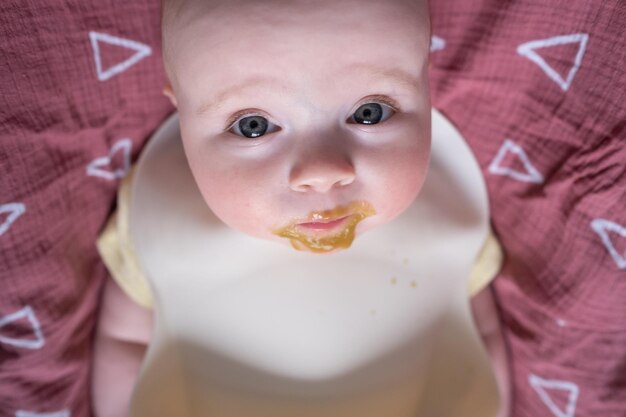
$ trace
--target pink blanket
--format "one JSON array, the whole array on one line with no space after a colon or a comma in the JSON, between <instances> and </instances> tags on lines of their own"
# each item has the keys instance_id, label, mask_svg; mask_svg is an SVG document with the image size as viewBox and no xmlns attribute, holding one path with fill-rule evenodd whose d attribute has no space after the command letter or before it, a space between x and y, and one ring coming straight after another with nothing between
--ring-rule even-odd
<instances>
[{"instance_id":1,"label":"pink blanket","mask_svg":"<svg viewBox=\"0 0 626 417\"><path fill-rule=\"evenodd\" d=\"M506 265L494 284L514 374L513 417L626 417L626 132L626 5L622 0L592 1L588 0L552 1L453 0L433 2L432 89L434 104L458 126L479 159L489 186L494 227L506 251ZM164 79L160 59L158 1L32 0L4 0L0 16L0 290L0 416L89 417L89 361L99 294L106 273L93 243L114 205L116 188L149 135L173 109L161 95Z\"/></svg>"},{"instance_id":2,"label":"pink blanket","mask_svg":"<svg viewBox=\"0 0 626 417\"><path fill-rule=\"evenodd\" d=\"M433 33L432 82L434 103L460 128L479 160L488 184L494 228L504 247L506 262L494 286L512 360L514 380L513 417L622 417L626 415L626 5L620 0L597 2L580 0L543 2L539 1L460 0L432 2Z\"/></svg>"}]
</instances>

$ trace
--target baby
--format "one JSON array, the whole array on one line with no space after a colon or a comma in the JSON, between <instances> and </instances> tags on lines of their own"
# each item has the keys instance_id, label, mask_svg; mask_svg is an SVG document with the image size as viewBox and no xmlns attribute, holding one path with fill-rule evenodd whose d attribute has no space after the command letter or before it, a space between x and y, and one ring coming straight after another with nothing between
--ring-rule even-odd
<instances>
[{"instance_id":1,"label":"baby","mask_svg":"<svg viewBox=\"0 0 626 417\"><path fill-rule=\"evenodd\" d=\"M412 204L424 183L430 155L431 111L427 76L430 36L427 0L166 0L163 4L163 48L166 71L171 84L164 91L178 110L182 141L191 172L207 206L225 224L248 235L291 247L298 251L329 254L345 250L364 233L392 221ZM98 332L94 370L94 408L98 417L126 416L131 393L147 345L151 339L152 313L133 302L112 280L106 284Z\"/></svg>"}]
</instances>

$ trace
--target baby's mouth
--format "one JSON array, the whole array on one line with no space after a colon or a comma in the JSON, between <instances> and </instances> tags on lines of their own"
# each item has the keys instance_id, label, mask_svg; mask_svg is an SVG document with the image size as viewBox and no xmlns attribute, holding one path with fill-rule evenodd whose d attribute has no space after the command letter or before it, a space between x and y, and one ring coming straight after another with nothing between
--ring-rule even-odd
<instances>
[{"instance_id":1,"label":"baby's mouth","mask_svg":"<svg viewBox=\"0 0 626 417\"><path fill-rule=\"evenodd\" d=\"M345 206L339 206L330 210L312 212L303 219L297 219L285 227L272 231L276 235L289 239L292 246L298 250L306 250L316 253L325 253L350 247L355 237L355 230L358 223L364 219L375 214L375 209L366 201L355 201Z\"/></svg>"},{"instance_id":2,"label":"baby's mouth","mask_svg":"<svg viewBox=\"0 0 626 417\"><path fill-rule=\"evenodd\" d=\"M340 227L347 222L352 215L348 216L344 216L332 219L324 220L317 220L306 222L296 223L296 227L312 231L328 231L336 229Z\"/></svg>"}]
</instances>

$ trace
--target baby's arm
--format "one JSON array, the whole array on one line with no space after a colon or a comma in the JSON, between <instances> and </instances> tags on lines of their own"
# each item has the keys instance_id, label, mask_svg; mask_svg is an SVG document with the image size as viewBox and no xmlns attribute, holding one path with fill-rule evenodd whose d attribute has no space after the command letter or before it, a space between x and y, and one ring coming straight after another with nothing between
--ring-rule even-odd
<instances>
[{"instance_id":1,"label":"baby's arm","mask_svg":"<svg viewBox=\"0 0 626 417\"><path fill-rule=\"evenodd\" d=\"M125 294L114 280L108 279L105 286L97 328L94 350L94 357L92 379L92 386L93 408L96 417L127 417L129 413L129 405L130 399L146 349L151 337L153 316L151 311L140 306L133 301Z\"/></svg>"},{"instance_id":2,"label":"baby's arm","mask_svg":"<svg viewBox=\"0 0 626 417\"><path fill-rule=\"evenodd\" d=\"M486 347L494 370L502 401L501 409L496 417L506 417L510 416L511 408L511 373L509 369L509 362L507 348L504 340L502 328L495 300L492 291L491 287L485 287L482 291L475 295L471 300L471 307L473 316L479 332Z\"/></svg>"}]
</instances>

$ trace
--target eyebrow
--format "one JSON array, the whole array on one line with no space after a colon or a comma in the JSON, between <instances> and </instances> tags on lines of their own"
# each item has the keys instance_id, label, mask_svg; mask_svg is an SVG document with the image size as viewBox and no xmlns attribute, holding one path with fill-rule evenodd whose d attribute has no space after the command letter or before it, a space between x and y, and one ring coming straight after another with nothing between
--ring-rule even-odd
<instances>
[{"instance_id":1,"label":"eyebrow","mask_svg":"<svg viewBox=\"0 0 626 417\"><path fill-rule=\"evenodd\" d=\"M358 63L347 66L339 72L352 74L356 72L361 74L365 74L371 76L375 76L379 78L385 78L393 80L408 87L419 90L419 85L420 77L414 75L400 68L394 67L387 67L364 63Z\"/></svg>"},{"instance_id":2,"label":"eyebrow","mask_svg":"<svg viewBox=\"0 0 626 417\"><path fill-rule=\"evenodd\" d=\"M248 89L254 89L261 85L274 86L279 89L284 89L285 87L278 79L265 77L254 77L248 79L240 84L226 89L217 94L215 100L204 104L198 108L197 113L199 116L210 112L216 108L219 108L225 102L235 96Z\"/></svg>"},{"instance_id":3,"label":"eyebrow","mask_svg":"<svg viewBox=\"0 0 626 417\"><path fill-rule=\"evenodd\" d=\"M400 68L390 67L385 67L371 64L357 63L348 66L340 70L339 74L346 76L357 73L379 78L390 79L398 83L415 90L419 90L419 85L420 77L414 75ZM278 79L265 77L254 77L248 79L242 83L219 92L214 100L199 107L197 111L197 115L204 115L222 106L223 103L249 89L253 89L262 86L274 87L278 90L285 90L286 86Z\"/></svg>"}]
</instances>

